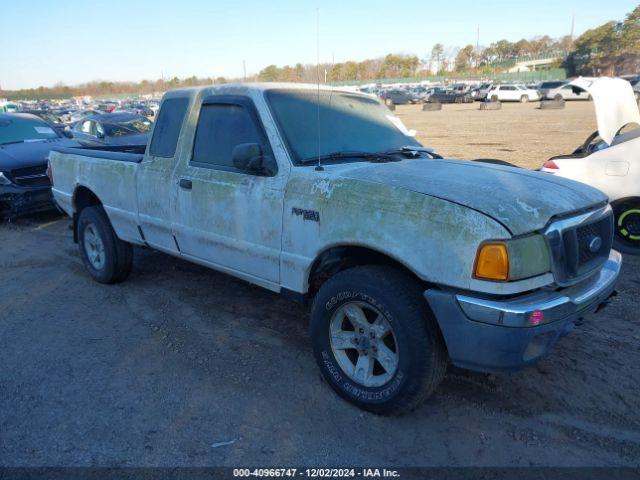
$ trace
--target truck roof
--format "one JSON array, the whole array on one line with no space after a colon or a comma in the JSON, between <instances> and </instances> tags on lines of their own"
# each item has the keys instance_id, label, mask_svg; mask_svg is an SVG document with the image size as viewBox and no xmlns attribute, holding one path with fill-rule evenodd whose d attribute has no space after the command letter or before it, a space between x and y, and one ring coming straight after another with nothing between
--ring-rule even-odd
<instances>
[{"instance_id":1,"label":"truck roof","mask_svg":"<svg viewBox=\"0 0 640 480\"><path fill-rule=\"evenodd\" d=\"M318 88L317 84L282 82L250 82L246 83L215 84L175 89L167 91L164 95L169 97L182 96L193 96L203 91L212 90L219 92L226 92L236 94L242 93L246 94L252 92L264 92L269 90L284 89L318 90L328 92L360 93L353 89L341 87L334 87L321 84Z\"/></svg>"}]
</instances>

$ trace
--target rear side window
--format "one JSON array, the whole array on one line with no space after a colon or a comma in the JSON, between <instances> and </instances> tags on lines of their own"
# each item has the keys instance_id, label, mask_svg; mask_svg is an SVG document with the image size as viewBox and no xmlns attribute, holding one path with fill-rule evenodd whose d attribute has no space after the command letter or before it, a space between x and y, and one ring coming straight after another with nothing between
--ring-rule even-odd
<instances>
[{"instance_id":1,"label":"rear side window","mask_svg":"<svg viewBox=\"0 0 640 480\"><path fill-rule=\"evenodd\" d=\"M206 104L202 106L199 118L194 143L192 162L202 164L225 167L234 169L232 158L232 152L235 146L245 143L261 143L261 136L258 127L250 114L243 106L232 104Z\"/></svg>"},{"instance_id":2,"label":"rear side window","mask_svg":"<svg viewBox=\"0 0 640 480\"><path fill-rule=\"evenodd\" d=\"M175 153L177 142L187 109L188 103L188 98L172 98L164 101L159 112L150 146L150 155L155 156L169 158L173 157Z\"/></svg>"},{"instance_id":3,"label":"rear side window","mask_svg":"<svg viewBox=\"0 0 640 480\"><path fill-rule=\"evenodd\" d=\"M85 121L81 124L80 131L87 134L92 134L93 132L93 123L94 122L86 120L88 121Z\"/></svg>"}]
</instances>

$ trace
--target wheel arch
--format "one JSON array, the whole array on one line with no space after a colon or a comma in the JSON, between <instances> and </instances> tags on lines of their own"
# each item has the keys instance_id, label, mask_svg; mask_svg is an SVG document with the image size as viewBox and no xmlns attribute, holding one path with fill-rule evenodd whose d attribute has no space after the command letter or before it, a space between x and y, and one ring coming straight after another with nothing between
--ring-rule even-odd
<instances>
[{"instance_id":1,"label":"wheel arch","mask_svg":"<svg viewBox=\"0 0 640 480\"><path fill-rule=\"evenodd\" d=\"M312 263L308 271L307 278L308 296L313 296L328 279L339 272L355 266L370 265L385 265L393 267L408 274L426 288L429 284L418 276L415 271L392 254L375 249L365 245L353 244L337 244L326 248L318 254Z\"/></svg>"},{"instance_id":2,"label":"wheel arch","mask_svg":"<svg viewBox=\"0 0 640 480\"><path fill-rule=\"evenodd\" d=\"M80 184L75 188L72 198L73 219L73 234L74 242L78 243L78 235L77 226L79 215L84 208L92 206L101 206L103 203L95 193L89 188Z\"/></svg>"},{"instance_id":3,"label":"wheel arch","mask_svg":"<svg viewBox=\"0 0 640 480\"><path fill-rule=\"evenodd\" d=\"M632 195L630 196L617 198L613 200L610 202L612 206L615 206L628 201L634 201L640 203L640 195Z\"/></svg>"}]
</instances>

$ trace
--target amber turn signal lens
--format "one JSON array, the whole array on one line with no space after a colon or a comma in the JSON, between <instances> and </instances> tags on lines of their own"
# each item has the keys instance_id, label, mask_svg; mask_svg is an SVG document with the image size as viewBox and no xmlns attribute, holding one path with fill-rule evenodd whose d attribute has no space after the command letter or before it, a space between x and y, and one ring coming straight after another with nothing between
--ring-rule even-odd
<instances>
[{"instance_id":1,"label":"amber turn signal lens","mask_svg":"<svg viewBox=\"0 0 640 480\"><path fill-rule=\"evenodd\" d=\"M493 280L496 281L504 281L508 280L509 274L509 262L507 249L505 243L486 243L479 248L476 258L474 272L474 278Z\"/></svg>"}]
</instances>

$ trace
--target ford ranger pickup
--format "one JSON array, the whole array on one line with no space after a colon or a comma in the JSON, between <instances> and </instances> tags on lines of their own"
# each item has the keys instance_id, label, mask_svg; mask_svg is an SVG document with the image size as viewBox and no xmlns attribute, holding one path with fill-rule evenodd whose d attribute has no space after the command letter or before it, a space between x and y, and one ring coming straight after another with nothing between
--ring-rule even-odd
<instances>
[{"instance_id":1,"label":"ford ranger pickup","mask_svg":"<svg viewBox=\"0 0 640 480\"><path fill-rule=\"evenodd\" d=\"M73 235L89 275L102 284L123 281L132 269L133 246L145 246L218 270L310 305L310 336L316 361L327 382L346 400L375 413L401 413L415 408L437 388L449 364L486 373L518 370L540 359L585 316L598 310L613 295L622 256L612 248L613 218L607 197L597 189L577 182L519 168L468 161L446 160L418 143L410 130L377 99L350 91L295 84L240 84L178 89L165 94L147 146L119 148L60 148L49 155L55 202L73 219Z\"/></svg>"}]
</instances>

